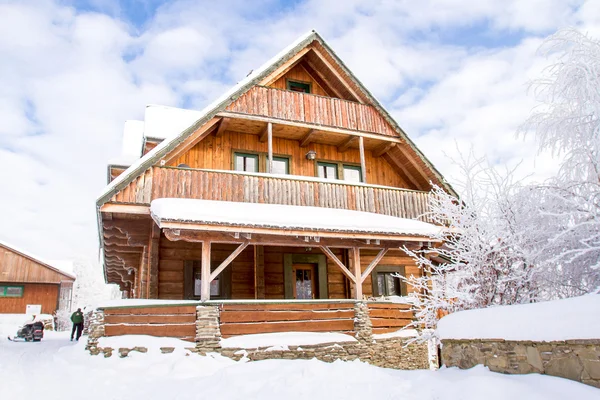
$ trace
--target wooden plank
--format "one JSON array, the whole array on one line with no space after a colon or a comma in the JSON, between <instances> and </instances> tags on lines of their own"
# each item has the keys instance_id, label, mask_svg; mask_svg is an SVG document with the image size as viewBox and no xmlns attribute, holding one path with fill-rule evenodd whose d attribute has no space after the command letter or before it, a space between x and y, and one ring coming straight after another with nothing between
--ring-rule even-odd
<instances>
[{"instance_id":1,"label":"wooden plank","mask_svg":"<svg viewBox=\"0 0 600 400\"><path fill-rule=\"evenodd\" d=\"M210 290L211 262L211 245L210 241L203 241L202 244L201 274L201 300L203 301L210 300Z\"/></svg>"},{"instance_id":2,"label":"wooden plank","mask_svg":"<svg viewBox=\"0 0 600 400\"><path fill-rule=\"evenodd\" d=\"M273 169L273 137L272 130L273 124L270 122L268 122L267 127L267 137L268 147L267 168L267 173L272 173Z\"/></svg>"},{"instance_id":3,"label":"wooden plank","mask_svg":"<svg viewBox=\"0 0 600 400\"><path fill-rule=\"evenodd\" d=\"M354 302L342 302L340 303L292 303L262 304L251 303L245 304L223 304L222 306L223 312L230 311L249 311L278 310L282 311L299 310L343 310L354 309Z\"/></svg>"},{"instance_id":4,"label":"wooden plank","mask_svg":"<svg viewBox=\"0 0 600 400\"><path fill-rule=\"evenodd\" d=\"M349 270L329 248L325 246L321 246L320 248L323 252L330 260L334 262L334 264L340 268L344 274L349 279L353 282L356 283L356 278Z\"/></svg>"},{"instance_id":5,"label":"wooden plank","mask_svg":"<svg viewBox=\"0 0 600 400\"><path fill-rule=\"evenodd\" d=\"M244 242L237 247L215 270L210 274L210 281L212 282L230 263L247 247L249 243L248 242Z\"/></svg>"},{"instance_id":6,"label":"wooden plank","mask_svg":"<svg viewBox=\"0 0 600 400\"><path fill-rule=\"evenodd\" d=\"M360 281L361 271L360 255L360 251L358 247L353 247L350 252L354 271L355 281L353 284L355 291L355 299L362 300L362 282Z\"/></svg>"},{"instance_id":7,"label":"wooden plank","mask_svg":"<svg viewBox=\"0 0 600 400\"><path fill-rule=\"evenodd\" d=\"M362 183L367 183L367 174L366 167L365 154L364 143L364 139L361 135L361 137L359 137L359 151L360 157L361 171Z\"/></svg>"},{"instance_id":8,"label":"wooden plank","mask_svg":"<svg viewBox=\"0 0 600 400\"><path fill-rule=\"evenodd\" d=\"M414 317L414 313L410 310L388 309L369 309L369 316L373 318L407 318L411 319Z\"/></svg>"},{"instance_id":9,"label":"wooden plank","mask_svg":"<svg viewBox=\"0 0 600 400\"><path fill-rule=\"evenodd\" d=\"M111 336L130 335L134 334L141 335L146 335L162 337L195 337L196 333L196 329L195 324L175 325L111 325L107 324L105 327L105 336Z\"/></svg>"},{"instance_id":10,"label":"wooden plank","mask_svg":"<svg viewBox=\"0 0 600 400\"><path fill-rule=\"evenodd\" d=\"M195 304L190 306L168 306L158 307L160 306L152 307L133 307L111 308L104 308L104 315L134 315L161 314L165 315L182 314L196 314L196 308Z\"/></svg>"},{"instance_id":11,"label":"wooden plank","mask_svg":"<svg viewBox=\"0 0 600 400\"><path fill-rule=\"evenodd\" d=\"M391 319L371 318L371 322L373 327L403 327L409 325L412 321L412 319Z\"/></svg>"},{"instance_id":12,"label":"wooden plank","mask_svg":"<svg viewBox=\"0 0 600 400\"><path fill-rule=\"evenodd\" d=\"M305 321L283 322L250 323L228 324L221 324L221 332L224 337L228 336L239 335L264 333L287 332L325 332L348 331L353 330L354 326L353 320L326 320L322 321Z\"/></svg>"},{"instance_id":13,"label":"wooden plank","mask_svg":"<svg viewBox=\"0 0 600 400\"><path fill-rule=\"evenodd\" d=\"M397 145L394 143L383 143L381 146L372 152L374 158L375 157L380 157L384 154L386 153L393 148L393 147Z\"/></svg>"},{"instance_id":14,"label":"wooden plank","mask_svg":"<svg viewBox=\"0 0 600 400\"><path fill-rule=\"evenodd\" d=\"M348 150L354 144L356 140L356 136L351 136L345 140L337 147L338 151L342 153Z\"/></svg>"},{"instance_id":15,"label":"wooden plank","mask_svg":"<svg viewBox=\"0 0 600 400\"><path fill-rule=\"evenodd\" d=\"M188 314L168 315L151 314L153 315L106 315L104 320L105 324L164 324L162 325L171 324L195 324L196 320L196 315Z\"/></svg>"},{"instance_id":16,"label":"wooden plank","mask_svg":"<svg viewBox=\"0 0 600 400\"><path fill-rule=\"evenodd\" d=\"M284 321L326 320L341 319L354 319L354 310L348 310L314 311L309 310L307 311L232 311L222 312L220 316L221 323L263 322Z\"/></svg>"},{"instance_id":17,"label":"wooden plank","mask_svg":"<svg viewBox=\"0 0 600 400\"><path fill-rule=\"evenodd\" d=\"M314 137L314 135L317 131L314 129L310 129L304 136L300 141L300 147L307 147L311 142Z\"/></svg>"}]
</instances>

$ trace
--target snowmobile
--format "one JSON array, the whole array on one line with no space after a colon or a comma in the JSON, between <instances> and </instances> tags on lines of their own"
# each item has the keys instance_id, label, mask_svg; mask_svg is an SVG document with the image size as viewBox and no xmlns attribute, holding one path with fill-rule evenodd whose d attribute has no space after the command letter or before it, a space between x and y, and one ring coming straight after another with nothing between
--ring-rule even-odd
<instances>
[{"instance_id":1,"label":"snowmobile","mask_svg":"<svg viewBox=\"0 0 600 400\"><path fill-rule=\"evenodd\" d=\"M18 329L16 336L12 337L12 339L9 335L8 339L12 341L17 341L17 339L23 339L24 341L31 342L29 341L39 342L43 337L44 326L43 322L39 321L34 321L30 323L27 323Z\"/></svg>"}]
</instances>

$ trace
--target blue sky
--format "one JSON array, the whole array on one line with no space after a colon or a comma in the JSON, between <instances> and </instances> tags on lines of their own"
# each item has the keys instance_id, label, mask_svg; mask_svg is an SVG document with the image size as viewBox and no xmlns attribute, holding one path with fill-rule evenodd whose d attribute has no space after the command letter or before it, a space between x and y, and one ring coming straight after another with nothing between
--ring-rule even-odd
<instances>
[{"instance_id":1,"label":"blue sky","mask_svg":"<svg viewBox=\"0 0 600 400\"><path fill-rule=\"evenodd\" d=\"M12 1L0 0L0 132L0 180L5 188L0 196L0 238L48 258L96 257L97 245L94 202L106 181L106 160L120 155L123 124L128 119L142 119L146 103L200 109L305 32L315 28L357 76L386 107L426 155L452 181L456 171L444 153L455 154L455 148L474 150L500 166L523 162L523 172L541 180L553 173L556 162L547 154L537 154L533 139L515 139L515 131L537 103L527 93L527 85L550 61L535 53L544 37L563 27L572 26L600 38L600 2L579 0L425 0L417 2L406 0L317 0L277 2L273 0L169 1L64 0Z\"/></svg>"}]
</instances>

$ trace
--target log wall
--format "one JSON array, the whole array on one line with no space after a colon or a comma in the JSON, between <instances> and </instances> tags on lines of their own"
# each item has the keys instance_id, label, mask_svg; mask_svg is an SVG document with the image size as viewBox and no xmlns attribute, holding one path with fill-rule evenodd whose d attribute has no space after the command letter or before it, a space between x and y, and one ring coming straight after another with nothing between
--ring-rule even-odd
<instances>
[{"instance_id":1,"label":"log wall","mask_svg":"<svg viewBox=\"0 0 600 400\"><path fill-rule=\"evenodd\" d=\"M283 90L287 90L287 79L291 80L306 83L310 83L311 85L312 94L323 96L330 96L331 94L326 92L313 78L306 70L302 65L296 65L285 74L270 85L269 86L274 88Z\"/></svg>"},{"instance_id":2,"label":"log wall","mask_svg":"<svg viewBox=\"0 0 600 400\"><path fill-rule=\"evenodd\" d=\"M407 277L413 275L417 277L421 275L421 271L416 264L414 260L409 257L401 250L389 250L378 264L378 266L401 266L405 268L405 273ZM377 255L379 251L373 250L366 250L364 249L360 251L361 260L361 270L364 272L368 267L371 262ZM363 295L368 297L373 295L372 278L370 274L363 284ZM408 285L407 290L409 294L414 291L414 287Z\"/></svg>"}]
</instances>

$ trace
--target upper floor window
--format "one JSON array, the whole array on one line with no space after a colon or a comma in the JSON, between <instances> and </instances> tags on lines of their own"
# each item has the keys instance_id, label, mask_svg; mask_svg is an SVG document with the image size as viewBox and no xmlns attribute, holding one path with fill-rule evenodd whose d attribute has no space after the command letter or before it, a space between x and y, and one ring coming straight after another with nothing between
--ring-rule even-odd
<instances>
[{"instance_id":1,"label":"upper floor window","mask_svg":"<svg viewBox=\"0 0 600 400\"><path fill-rule=\"evenodd\" d=\"M338 179L338 165L334 163L318 162L317 163L317 167L318 177L326 179Z\"/></svg>"},{"instance_id":2,"label":"upper floor window","mask_svg":"<svg viewBox=\"0 0 600 400\"><path fill-rule=\"evenodd\" d=\"M258 172L258 162L259 158L257 154L239 153L234 153L234 168L236 171L253 172Z\"/></svg>"},{"instance_id":3,"label":"upper floor window","mask_svg":"<svg viewBox=\"0 0 600 400\"><path fill-rule=\"evenodd\" d=\"M287 90L305 93L311 93L311 84L307 82L303 82L290 80L287 80Z\"/></svg>"},{"instance_id":4,"label":"upper floor window","mask_svg":"<svg viewBox=\"0 0 600 400\"><path fill-rule=\"evenodd\" d=\"M290 173L289 164L289 158L285 157L273 157L273 168L272 173L275 174L288 174Z\"/></svg>"},{"instance_id":5,"label":"upper floor window","mask_svg":"<svg viewBox=\"0 0 600 400\"><path fill-rule=\"evenodd\" d=\"M318 177L328 179L340 179L351 182L362 182L362 171L360 166L348 164L327 162L317 162L317 173Z\"/></svg>"}]
</instances>

